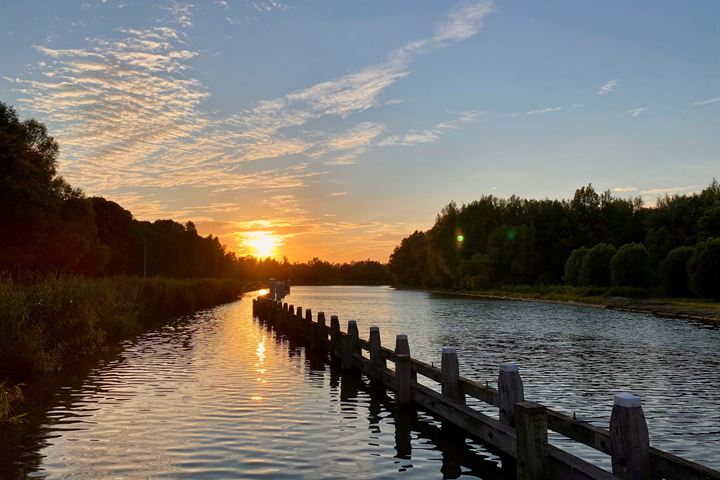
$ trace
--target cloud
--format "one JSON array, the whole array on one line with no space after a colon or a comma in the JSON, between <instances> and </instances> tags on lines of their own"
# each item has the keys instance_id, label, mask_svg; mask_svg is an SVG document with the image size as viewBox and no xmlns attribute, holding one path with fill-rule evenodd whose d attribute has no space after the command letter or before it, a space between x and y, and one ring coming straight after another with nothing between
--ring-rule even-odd
<instances>
[{"instance_id":1,"label":"cloud","mask_svg":"<svg viewBox=\"0 0 720 480\"><path fill-rule=\"evenodd\" d=\"M634 192L638 190L636 187L616 187L612 189L613 192L620 193Z\"/></svg>"},{"instance_id":2,"label":"cloud","mask_svg":"<svg viewBox=\"0 0 720 480\"><path fill-rule=\"evenodd\" d=\"M600 87L599 88L596 92L597 94L602 95L608 94L614 92L616 85L617 87L618 81L616 80L610 80Z\"/></svg>"},{"instance_id":3,"label":"cloud","mask_svg":"<svg viewBox=\"0 0 720 480\"><path fill-rule=\"evenodd\" d=\"M424 130L410 130L402 134L395 134L389 136L374 144L376 147L395 146L409 146L433 142L438 140L442 134L449 130L459 129L460 125L473 122L486 113L480 111L471 110L460 112L455 120L449 120L437 123L433 128Z\"/></svg>"},{"instance_id":4,"label":"cloud","mask_svg":"<svg viewBox=\"0 0 720 480\"><path fill-rule=\"evenodd\" d=\"M654 188L641 191L640 193L647 196L652 195L672 194L687 193L695 193L697 189L702 187L696 186L684 186L680 187Z\"/></svg>"},{"instance_id":5,"label":"cloud","mask_svg":"<svg viewBox=\"0 0 720 480\"><path fill-rule=\"evenodd\" d=\"M630 110L629 110L625 113L627 113L633 117L637 117L638 116L642 113L648 110L646 107L642 107Z\"/></svg>"},{"instance_id":6,"label":"cloud","mask_svg":"<svg viewBox=\"0 0 720 480\"><path fill-rule=\"evenodd\" d=\"M193 4L183 2L176 0L170 0L169 5L163 8L169 11L172 21L178 24L182 27L187 28L193 26L192 17Z\"/></svg>"},{"instance_id":7,"label":"cloud","mask_svg":"<svg viewBox=\"0 0 720 480\"><path fill-rule=\"evenodd\" d=\"M381 147L385 146L398 145L408 146L433 142L439 138L439 132L432 130L411 130L402 135L392 135L380 141L377 145Z\"/></svg>"},{"instance_id":8,"label":"cloud","mask_svg":"<svg viewBox=\"0 0 720 480\"><path fill-rule=\"evenodd\" d=\"M391 51L378 62L344 75L301 88L280 97L262 100L232 115L222 116L203 111L202 105L209 95L206 86L194 75L193 66L199 53L189 45L185 30L193 27L194 4L175 0L166 3L166 16L153 28L122 28L102 37L87 38L83 48L35 47L45 58L35 66L36 76L11 79L21 108L43 119L61 144L60 171L70 182L93 194L101 194L124 202L144 218L163 216L210 218L227 212L233 205L209 200L200 210L188 196L166 193L181 188L203 189L205 196L239 195L248 188L274 199L272 208L301 221L305 214L295 199L281 198L284 193L306 186L327 173L295 158L304 156L328 165L352 165L363 154L378 146L387 126L374 122L360 122L342 132L319 131L312 135L290 133L309 129L308 124L325 117L344 119L373 108L395 104L399 100L382 98L389 88L410 74L412 64L418 57L472 37L482 30L484 17L492 10L492 2L465 3L450 11L428 37L409 42ZM434 141L446 130L475 120L483 112L467 111L450 121L427 128L397 134L396 145L412 145ZM285 8L280 2L256 2L245 5L262 10ZM267 167L263 160L283 158L288 167ZM218 1L217 6L224 8L226 2Z\"/></svg>"},{"instance_id":9,"label":"cloud","mask_svg":"<svg viewBox=\"0 0 720 480\"><path fill-rule=\"evenodd\" d=\"M720 103L720 97L715 97L709 99L692 103L692 106L696 106L705 105L716 103Z\"/></svg>"},{"instance_id":10,"label":"cloud","mask_svg":"<svg viewBox=\"0 0 720 480\"><path fill-rule=\"evenodd\" d=\"M348 195L348 192L334 192L326 195L326 196L331 197L345 196Z\"/></svg>"},{"instance_id":11,"label":"cloud","mask_svg":"<svg viewBox=\"0 0 720 480\"><path fill-rule=\"evenodd\" d=\"M556 107L548 107L541 109L532 110L520 113L514 113L510 114L511 117L526 116L531 115L535 115L551 113L560 111L564 109L561 105Z\"/></svg>"},{"instance_id":12,"label":"cloud","mask_svg":"<svg viewBox=\"0 0 720 480\"><path fill-rule=\"evenodd\" d=\"M275 10L287 10L288 6L278 1L272 0L264 0L260 1L248 1L247 6L259 12L269 12Z\"/></svg>"}]
</instances>

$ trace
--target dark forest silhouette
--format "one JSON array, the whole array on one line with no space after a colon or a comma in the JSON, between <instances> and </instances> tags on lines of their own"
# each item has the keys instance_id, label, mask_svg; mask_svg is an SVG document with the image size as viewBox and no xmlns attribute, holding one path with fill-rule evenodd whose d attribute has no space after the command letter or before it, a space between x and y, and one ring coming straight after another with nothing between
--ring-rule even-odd
<instances>
[{"instance_id":1,"label":"dark forest silhouette","mask_svg":"<svg viewBox=\"0 0 720 480\"><path fill-rule=\"evenodd\" d=\"M290 263L286 260L258 259L250 256L240 257L223 246L215 235L200 236L192 222L182 224L172 220L140 221L134 219L132 213L116 203L100 197L86 198L82 191L72 187L55 172L59 145L48 133L45 125L33 119L20 121L14 109L0 102L0 231L0 270L19 276L29 274L74 274L86 276L128 275L132 276L157 275L180 278L233 278L246 280L265 279L269 277L290 278L297 283L388 283L390 278L385 265L370 260L338 264L315 259L306 263Z\"/></svg>"},{"instance_id":2,"label":"dark forest silhouette","mask_svg":"<svg viewBox=\"0 0 720 480\"><path fill-rule=\"evenodd\" d=\"M389 267L398 285L477 290L513 285L547 285L565 283L578 286L615 287L621 294L636 289L649 289L654 293L676 296L695 295L720 299L720 187L715 179L700 194L665 196L652 208L644 207L640 198L626 199L613 197L610 191L597 193L591 184L577 190L572 200L528 200L514 196L504 200L490 195L460 207L453 202L446 206L437 217L434 226L426 232L417 231L404 239L391 255Z\"/></svg>"}]
</instances>

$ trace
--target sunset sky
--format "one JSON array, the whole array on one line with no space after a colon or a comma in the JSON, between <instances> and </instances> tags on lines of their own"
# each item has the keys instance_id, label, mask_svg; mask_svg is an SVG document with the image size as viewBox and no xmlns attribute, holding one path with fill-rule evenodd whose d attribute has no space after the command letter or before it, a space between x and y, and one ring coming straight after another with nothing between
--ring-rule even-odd
<instances>
[{"instance_id":1,"label":"sunset sky","mask_svg":"<svg viewBox=\"0 0 720 480\"><path fill-rule=\"evenodd\" d=\"M170 1L90 0L78 1L0 1L0 100L15 106L22 118L33 116L46 123L61 146L60 173L87 193L116 201L142 219L194 220L201 234L216 234L237 253L256 253L258 244L273 254L299 262L315 257L336 261L370 258L385 261L400 239L416 229L431 226L438 211L450 201L468 202L483 195L566 198L587 182L620 195L641 196L652 204L659 195L699 191L720 175L720 1L499 1L495 2L391 1L362 2L265 0Z\"/></svg>"}]
</instances>

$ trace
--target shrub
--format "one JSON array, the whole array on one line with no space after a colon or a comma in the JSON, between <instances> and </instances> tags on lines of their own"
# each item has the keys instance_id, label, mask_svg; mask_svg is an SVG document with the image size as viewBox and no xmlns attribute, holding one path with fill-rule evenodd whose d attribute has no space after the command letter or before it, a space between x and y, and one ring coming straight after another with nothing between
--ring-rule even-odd
<instances>
[{"instance_id":1,"label":"shrub","mask_svg":"<svg viewBox=\"0 0 720 480\"><path fill-rule=\"evenodd\" d=\"M695 248L690 246L681 246L670 251L662 263L660 268L662 285L666 295L675 296L685 296L690 294L688 269L688 265L695 252Z\"/></svg>"},{"instance_id":2,"label":"shrub","mask_svg":"<svg viewBox=\"0 0 720 480\"><path fill-rule=\"evenodd\" d=\"M585 286L594 286L601 287L610 285L610 263L617 250L614 246L604 243L599 243L592 247L583 258L581 263L579 275L579 284Z\"/></svg>"},{"instance_id":3,"label":"shrub","mask_svg":"<svg viewBox=\"0 0 720 480\"><path fill-rule=\"evenodd\" d=\"M582 247L572 251L565 264L563 280L568 284L577 286L579 284L579 277L581 264L583 259L589 250L588 248Z\"/></svg>"},{"instance_id":4,"label":"shrub","mask_svg":"<svg viewBox=\"0 0 720 480\"><path fill-rule=\"evenodd\" d=\"M711 238L697 245L695 252L689 263L688 268L690 274L692 289L700 296L720 300L720 238Z\"/></svg>"},{"instance_id":5,"label":"shrub","mask_svg":"<svg viewBox=\"0 0 720 480\"><path fill-rule=\"evenodd\" d=\"M651 261L649 253L647 249L644 245L637 243L629 243L621 246L611 260L610 266L611 270L611 280L613 286L646 288L650 286L652 273L651 268Z\"/></svg>"}]
</instances>

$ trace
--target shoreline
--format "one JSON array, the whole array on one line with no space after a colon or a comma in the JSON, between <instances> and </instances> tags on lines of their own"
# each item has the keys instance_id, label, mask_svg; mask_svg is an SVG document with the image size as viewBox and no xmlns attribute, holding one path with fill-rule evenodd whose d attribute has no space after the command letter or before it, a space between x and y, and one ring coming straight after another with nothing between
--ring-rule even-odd
<instances>
[{"instance_id":1,"label":"shoreline","mask_svg":"<svg viewBox=\"0 0 720 480\"><path fill-rule=\"evenodd\" d=\"M393 286L393 288L425 291L430 293L500 300L535 302L557 304L576 305L594 308L618 310L636 313L647 313L662 318L676 318L716 323L720 323L720 303L710 308L699 305L693 305L689 302L685 304L677 304L669 302L665 299L659 298L638 299L626 297L605 297L599 296L579 297L572 299L548 298L539 293L535 297L531 292L516 293L512 292L451 290L439 289L417 289Z\"/></svg>"}]
</instances>

